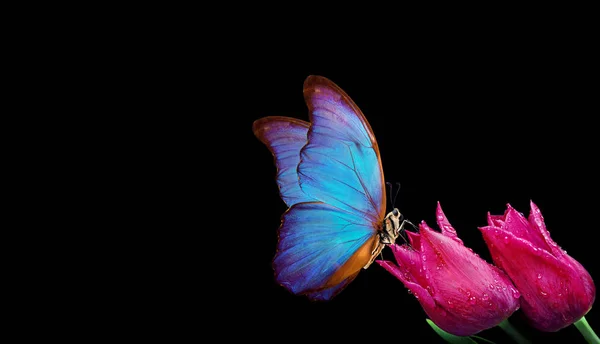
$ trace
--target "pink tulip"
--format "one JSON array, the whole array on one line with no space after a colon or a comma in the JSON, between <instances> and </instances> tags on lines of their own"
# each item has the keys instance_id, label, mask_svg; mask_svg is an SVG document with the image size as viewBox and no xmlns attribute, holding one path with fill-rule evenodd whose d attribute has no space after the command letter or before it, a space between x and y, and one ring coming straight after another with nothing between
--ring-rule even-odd
<instances>
[{"instance_id":1,"label":"pink tulip","mask_svg":"<svg viewBox=\"0 0 600 344\"><path fill-rule=\"evenodd\" d=\"M552 240L547 230L540 210L534 203L530 202L531 211L527 219L508 204L504 215L493 216L488 213L488 226L480 228L495 263L507 273L522 295L521 308L534 327L542 331L550 332L559 330L582 318L590 309L595 299L595 287L591 277L581 264L571 257Z\"/></svg>"},{"instance_id":2,"label":"pink tulip","mask_svg":"<svg viewBox=\"0 0 600 344\"><path fill-rule=\"evenodd\" d=\"M470 249L465 247L448 221L438 202L437 209L437 224L441 229L441 233L429 228L425 222L421 222L419 234L407 231L411 245L391 245L397 263L385 260L376 262L401 281L418 300L428 316L435 324L448 333L461 336L471 335L499 324L519 308L519 293L513 286L506 274L481 258Z\"/></svg>"}]
</instances>

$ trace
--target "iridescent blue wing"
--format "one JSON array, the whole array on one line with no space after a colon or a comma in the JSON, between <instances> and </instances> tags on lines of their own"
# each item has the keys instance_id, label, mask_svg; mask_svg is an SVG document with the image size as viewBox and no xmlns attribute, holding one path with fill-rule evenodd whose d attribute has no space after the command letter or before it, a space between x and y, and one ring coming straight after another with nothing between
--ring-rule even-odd
<instances>
[{"instance_id":1,"label":"iridescent blue wing","mask_svg":"<svg viewBox=\"0 0 600 344\"><path fill-rule=\"evenodd\" d=\"M321 300L329 299L344 288L356 275L369 259L375 244L374 238L375 229L358 214L347 212L321 202L298 203L289 209L282 217L282 224L279 230L279 241L277 253L274 259L273 264L277 281L294 294L306 294L309 298Z\"/></svg>"},{"instance_id":2,"label":"iridescent blue wing","mask_svg":"<svg viewBox=\"0 0 600 344\"><path fill-rule=\"evenodd\" d=\"M378 146L371 128L361 111L345 92L332 82L325 78L316 76L311 76L306 79L304 86L304 95L309 111L311 125L308 134L308 143L301 150L298 172L301 190L312 198L346 211L360 214L364 223L379 226L385 215L385 187Z\"/></svg>"},{"instance_id":3,"label":"iridescent blue wing","mask_svg":"<svg viewBox=\"0 0 600 344\"><path fill-rule=\"evenodd\" d=\"M284 185L292 185L288 192L282 192L282 198L297 195L286 200L290 207L283 217L279 232L278 248L273 263L277 281L295 294L304 294L313 300L328 300L346 287L369 261L374 248L379 244L377 233L383 221L385 209L385 195L379 150L370 126L354 102L338 87L326 78L311 76L305 81L304 94L310 113L311 123L307 126L301 125L309 132L298 135L291 134L291 129L284 126L282 122L296 124L295 120L281 117L274 121L280 128L275 129L259 122L258 128L269 128L258 136L271 150L275 157L275 161L289 167L288 174L277 172L281 190L288 190ZM283 138L296 136L295 143L286 148L280 147L275 143ZM300 146L301 136L306 135L307 141ZM261 138L268 132L270 136L269 141ZM296 172L290 167L297 164ZM298 192L294 178L300 187Z\"/></svg>"},{"instance_id":4,"label":"iridescent blue wing","mask_svg":"<svg viewBox=\"0 0 600 344\"><path fill-rule=\"evenodd\" d=\"M315 201L306 196L299 186L297 171L297 167L300 159L300 151L307 141L307 135L310 124L304 121L287 117L272 116L256 120L253 125L253 131L256 137L268 147L272 154L277 168L276 178L282 200L286 203L289 207L297 203Z\"/></svg>"}]
</instances>

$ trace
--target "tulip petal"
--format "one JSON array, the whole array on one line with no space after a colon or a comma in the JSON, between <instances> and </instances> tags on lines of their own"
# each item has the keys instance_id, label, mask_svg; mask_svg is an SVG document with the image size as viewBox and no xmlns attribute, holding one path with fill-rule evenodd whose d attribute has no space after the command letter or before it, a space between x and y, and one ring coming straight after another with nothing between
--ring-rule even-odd
<instances>
[{"instance_id":1,"label":"tulip petal","mask_svg":"<svg viewBox=\"0 0 600 344\"><path fill-rule=\"evenodd\" d=\"M508 203L504 222L502 229L512 233L515 236L531 242L534 246L551 252L550 246L547 245L543 237L540 232L530 230L530 226L529 223L522 213L519 212L513 208Z\"/></svg>"},{"instance_id":2,"label":"tulip petal","mask_svg":"<svg viewBox=\"0 0 600 344\"><path fill-rule=\"evenodd\" d=\"M538 248L529 241L516 237L513 233L493 227L488 226L480 228L495 263L509 275L522 296L522 310L531 321L533 326L543 331L556 331L567 326L587 313L592 304L581 300L592 300L595 293L595 288L590 276L576 260L562 261L558 259L548 251Z\"/></svg>"},{"instance_id":3,"label":"tulip petal","mask_svg":"<svg viewBox=\"0 0 600 344\"><path fill-rule=\"evenodd\" d=\"M463 241L459 239L457 235L456 231L449 222L447 218L442 210L440 203L438 201L436 211L436 221L438 226L441 230L444 235L455 239L456 240L460 240L461 244L462 242Z\"/></svg>"},{"instance_id":4,"label":"tulip petal","mask_svg":"<svg viewBox=\"0 0 600 344\"><path fill-rule=\"evenodd\" d=\"M426 281L422 273L422 266L420 254L416 250L412 248L407 245L398 245L394 244L390 246L394 254L398 267L402 272L406 281L415 282L421 285Z\"/></svg>"},{"instance_id":5,"label":"tulip petal","mask_svg":"<svg viewBox=\"0 0 600 344\"><path fill-rule=\"evenodd\" d=\"M423 225L422 233L422 253L426 259L423 264L424 269L429 275L428 280L431 286L433 296L439 303L444 301L437 299L438 295L443 295L445 302L450 301L457 305L468 305L470 309L476 305L484 305L492 313L496 310L503 312L508 309L512 313L519 307L515 296L516 290L512 289L512 284L507 276L501 271L497 269L474 253L470 249L443 235L434 231Z\"/></svg>"},{"instance_id":6,"label":"tulip petal","mask_svg":"<svg viewBox=\"0 0 600 344\"><path fill-rule=\"evenodd\" d=\"M504 223L504 219L505 215L491 215L489 211L487 214L487 218L488 226L493 226L501 228Z\"/></svg>"},{"instance_id":7,"label":"tulip petal","mask_svg":"<svg viewBox=\"0 0 600 344\"><path fill-rule=\"evenodd\" d=\"M384 260L376 260L377 263L390 273L401 281L419 301L424 309L429 315L429 311L433 311L436 307L435 301L434 300L425 288L422 287L417 283L407 280L403 272L397 265L392 262Z\"/></svg>"},{"instance_id":8,"label":"tulip petal","mask_svg":"<svg viewBox=\"0 0 600 344\"><path fill-rule=\"evenodd\" d=\"M540 233L555 257L559 258L564 255L563 251L551 238L550 234L545 225L544 219L539 208L530 200L530 213L528 219L530 225Z\"/></svg>"},{"instance_id":9,"label":"tulip petal","mask_svg":"<svg viewBox=\"0 0 600 344\"><path fill-rule=\"evenodd\" d=\"M417 251L420 250L420 235L417 233L410 231L405 231L409 239L411 246L417 250Z\"/></svg>"}]
</instances>

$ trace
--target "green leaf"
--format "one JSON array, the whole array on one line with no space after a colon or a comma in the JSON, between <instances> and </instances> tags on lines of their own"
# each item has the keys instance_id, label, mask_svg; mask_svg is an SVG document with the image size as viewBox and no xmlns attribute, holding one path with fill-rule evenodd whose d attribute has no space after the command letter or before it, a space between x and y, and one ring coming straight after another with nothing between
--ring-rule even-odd
<instances>
[{"instance_id":1,"label":"green leaf","mask_svg":"<svg viewBox=\"0 0 600 344\"><path fill-rule=\"evenodd\" d=\"M446 332L437 326L434 322L429 319L426 319L427 323L433 328L435 332L447 342L453 344L477 344L477 342L471 338L467 336L457 336Z\"/></svg>"}]
</instances>

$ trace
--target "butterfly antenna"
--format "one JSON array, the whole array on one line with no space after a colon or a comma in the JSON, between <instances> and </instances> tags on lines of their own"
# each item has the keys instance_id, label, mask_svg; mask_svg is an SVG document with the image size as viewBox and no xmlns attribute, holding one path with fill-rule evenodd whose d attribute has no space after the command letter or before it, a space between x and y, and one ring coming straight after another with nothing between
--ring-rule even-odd
<instances>
[{"instance_id":1,"label":"butterfly antenna","mask_svg":"<svg viewBox=\"0 0 600 344\"><path fill-rule=\"evenodd\" d=\"M389 196L388 200L390 203L393 209L394 206L394 203L392 201L392 189L393 187L391 183L390 182L386 182L386 184L389 188Z\"/></svg>"},{"instance_id":2,"label":"butterfly antenna","mask_svg":"<svg viewBox=\"0 0 600 344\"><path fill-rule=\"evenodd\" d=\"M393 198L393 202L392 207L395 207L397 195L398 195L400 188L401 185L400 182L396 182L396 184L398 187L396 192ZM390 197L391 195L391 187L390 189Z\"/></svg>"}]
</instances>

